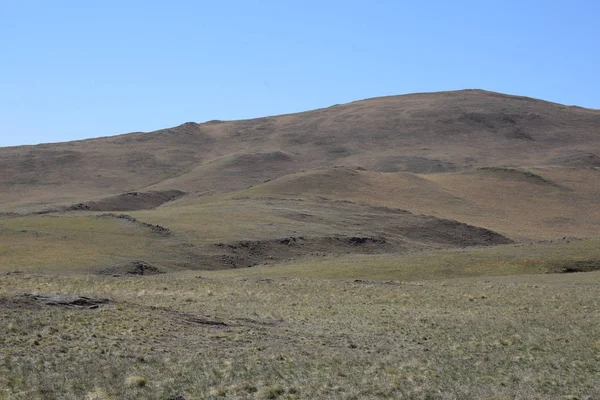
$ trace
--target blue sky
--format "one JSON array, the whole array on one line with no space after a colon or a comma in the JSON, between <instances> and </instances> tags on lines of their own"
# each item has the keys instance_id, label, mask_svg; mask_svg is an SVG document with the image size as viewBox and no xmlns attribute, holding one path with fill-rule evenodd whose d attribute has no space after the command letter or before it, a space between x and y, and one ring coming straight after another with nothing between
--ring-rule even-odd
<instances>
[{"instance_id":1,"label":"blue sky","mask_svg":"<svg viewBox=\"0 0 600 400\"><path fill-rule=\"evenodd\" d=\"M247 118L301 111L376 96L469 88L477 88L535 97L557 102L600 109L600 1L492 1L360 1L356 0L252 1L62 1L0 0L0 146L69 140L138 131L150 131L190 121Z\"/></svg>"}]
</instances>

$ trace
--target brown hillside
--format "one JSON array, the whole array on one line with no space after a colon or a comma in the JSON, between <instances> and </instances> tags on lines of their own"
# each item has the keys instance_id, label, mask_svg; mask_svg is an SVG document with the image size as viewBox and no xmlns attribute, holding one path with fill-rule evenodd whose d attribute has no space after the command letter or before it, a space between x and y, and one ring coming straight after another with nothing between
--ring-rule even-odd
<instances>
[{"instance_id":1,"label":"brown hillside","mask_svg":"<svg viewBox=\"0 0 600 400\"><path fill-rule=\"evenodd\" d=\"M533 99L476 90L465 91L418 94L370 99L308 112L240 121L187 123L174 128L147 133L137 133L75 142L4 148L0 148L0 211L38 211L50 204L70 204L149 187L180 190L190 193L209 193L239 189L290 173L339 165L360 166L370 170L390 172L401 171L424 173L451 171L494 165L543 165L550 164L595 166L600 149L600 111L571 107Z\"/></svg>"}]
</instances>

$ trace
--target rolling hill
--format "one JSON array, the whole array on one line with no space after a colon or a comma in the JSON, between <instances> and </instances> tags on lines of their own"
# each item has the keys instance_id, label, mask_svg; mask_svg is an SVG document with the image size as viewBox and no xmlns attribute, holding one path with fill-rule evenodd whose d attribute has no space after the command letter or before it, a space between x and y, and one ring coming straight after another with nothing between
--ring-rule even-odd
<instances>
[{"instance_id":1,"label":"rolling hill","mask_svg":"<svg viewBox=\"0 0 600 400\"><path fill-rule=\"evenodd\" d=\"M600 236L600 111L478 90L466 90L375 98L301 113L237 121L189 122L174 128L64 143L0 148L0 233L5 238L4 263L41 268L44 261L55 266L74 258L77 270L124 264L139 259L159 264L165 270L184 268L224 268L273 263L293 258L346 253L378 254L557 239L568 237L593 238ZM118 246L125 232L136 246ZM157 237L148 227L155 226L170 234ZM35 258L22 249L38 248ZM77 257L69 240L77 241Z\"/></svg>"}]
</instances>

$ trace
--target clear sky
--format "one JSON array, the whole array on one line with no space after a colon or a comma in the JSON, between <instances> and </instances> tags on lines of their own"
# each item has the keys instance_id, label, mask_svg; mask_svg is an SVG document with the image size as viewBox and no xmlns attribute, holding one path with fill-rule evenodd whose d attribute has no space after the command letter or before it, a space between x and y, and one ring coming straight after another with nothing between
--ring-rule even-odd
<instances>
[{"instance_id":1,"label":"clear sky","mask_svg":"<svg viewBox=\"0 0 600 400\"><path fill-rule=\"evenodd\" d=\"M69 140L138 131L150 131L190 121L249 118L300 111L382 95L475 88L529 96L564 103L600 109L600 0L526 0L432 1L325 0L167 1L143 0L64 1L0 0L0 146Z\"/></svg>"}]
</instances>

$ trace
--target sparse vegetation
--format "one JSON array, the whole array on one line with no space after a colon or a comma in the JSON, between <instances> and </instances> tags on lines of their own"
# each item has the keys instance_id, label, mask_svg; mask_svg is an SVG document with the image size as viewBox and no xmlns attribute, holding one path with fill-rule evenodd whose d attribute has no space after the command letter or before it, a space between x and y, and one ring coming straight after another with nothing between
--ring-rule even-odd
<instances>
[{"instance_id":1,"label":"sparse vegetation","mask_svg":"<svg viewBox=\"0 0 600 400\"><path fill-rule=\"evenodd\" d=\"M357 398L472 399L495 398L562 399L568 396L592 400L600 395L598 363L600 352L598 316L600 272L570 274L458 279L389 285L365 282L288 279L261 279L237 276L199 278L196 271L139 278L133 277L117 278L83 275L62 276L21 274L0 276L0 398L11 399L136 399L141 398L161 400L177 395L187 398ZM95 309L76 309L19 303L19 294L24 293L67 293L111 299L111 304Z\"/></svg>"}]
</instances>

